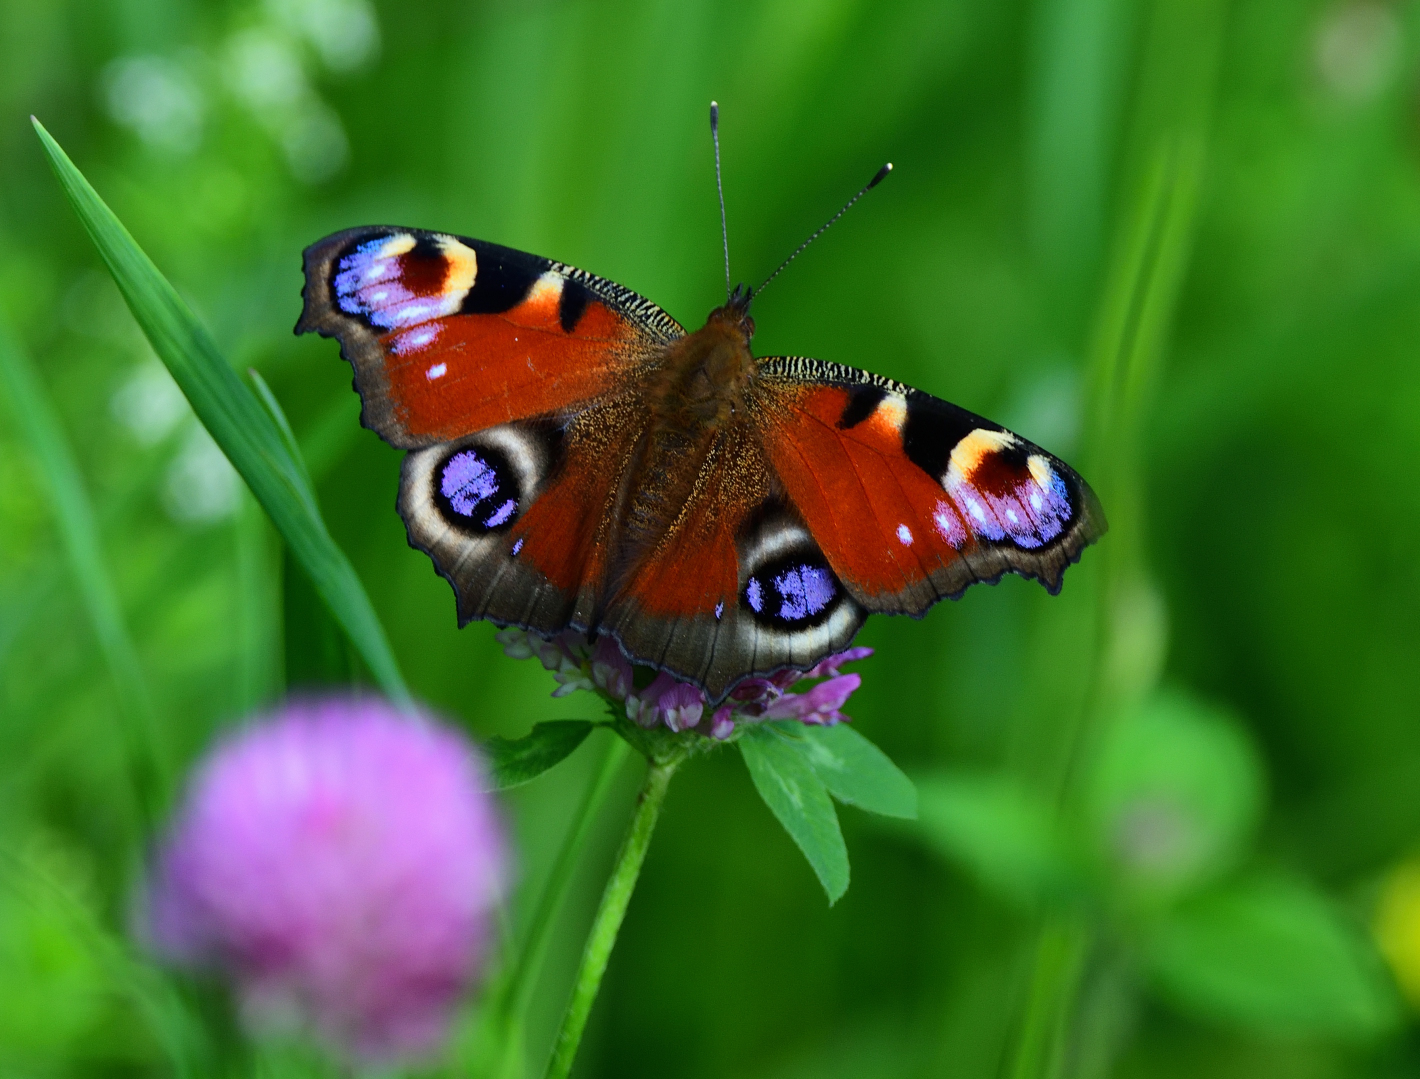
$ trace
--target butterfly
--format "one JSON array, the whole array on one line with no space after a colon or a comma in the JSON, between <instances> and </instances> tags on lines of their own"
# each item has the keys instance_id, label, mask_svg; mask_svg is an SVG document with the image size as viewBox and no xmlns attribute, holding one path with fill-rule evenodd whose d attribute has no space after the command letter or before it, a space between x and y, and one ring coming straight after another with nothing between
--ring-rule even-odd
<instances>
[{"instance_id":1,"label":"butterfly","mask_svg":"<svg viewBox=\"0 0 1420 1079\"><path fill-rule=\"evenodd\" d=\"M750 291L739 287L693 334L653 303L625 287L568 265L489 242L412 228L376 226L343 230L305 249L304 309L295 329L338 339L362 402L362 424L405 451L397 504L412 546L428 554L455 591L459 625L479 618L549 636L570 628L613 637L630 658L700 686L715 704L745 678L805 668L847 647L869 613L922 615L935 602L1014 571L1059 592L1064 571L1107 527L1098 500L1066 463L997 424L897 381L838 363L796 356L754 357Z\"/></svg>"}]
</instances>

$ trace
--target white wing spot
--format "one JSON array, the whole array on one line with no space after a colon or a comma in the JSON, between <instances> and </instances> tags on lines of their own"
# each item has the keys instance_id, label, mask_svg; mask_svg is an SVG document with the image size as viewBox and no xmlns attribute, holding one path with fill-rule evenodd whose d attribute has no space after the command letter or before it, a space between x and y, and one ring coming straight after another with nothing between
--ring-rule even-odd
<instances>
[{"instance_id":1,"label":"white wing spot","mask_svg":"<svg viewBox=\"0 0 1420 1079\"><path fill-rule=\"evenodd\" d=\"M1033 492L1030 497L1030 503L1033 510L1040 511L1043 506L1043 501L1040 494L1037 492Z\"/></svg>"},{"instance_id":2,"label":"white wing spot","mask_svg":"<svg viewBox=\"0 0 1420 1079\"><path fill-rule=\"evenodd\" d=\"M447 367L445 363L440 363L430 366L426 372L426 378L431 381L441 377L447 372Z\"/></svg>"},{"instance_id":3,"label":"white wing spot","mask_svg":"<svg viewBox=\"0 0 1420 1079\"><path fill-rule=\"evenodd\" d=\"M413 304L396 313L391 321L398 323L410 323L424 320L428 316L440 314L438 308L432 304Z\"/></svg>"},{"instance_id":4,"label":"white wing spot","mask_svg":"<svg viewBox=\"0 0 1420 1079\"><path fill-rule=\"evenodd\" d=\"M973 498L966 499L969 510L974 518L979 522L984 524L986 520L985 514L983 509L977 500Z\"/></svg>"},{"instance_id":5,"label":"white wing spot","mask_svg":"<svg viewBox=\"0 0 1420 1079\"><path fill-rule=\"evenodd\" d=\"M1015 524L1019 524L1019 519L1018 515L1014 509L1007 508L1006 515L1010 523Z\"/></svg>"},{"instance_id":6,"label":"white wing spot","mask_svg":"<svg viewBox=\"0 0 1420 1079\"><path fill-rule=\"evenodd\" d=\"M896 535L899 541L905 546L911 546L914 539L913 535L909 527L904 523L898 526L896 530Z\"/></svg>"}]
</instances>

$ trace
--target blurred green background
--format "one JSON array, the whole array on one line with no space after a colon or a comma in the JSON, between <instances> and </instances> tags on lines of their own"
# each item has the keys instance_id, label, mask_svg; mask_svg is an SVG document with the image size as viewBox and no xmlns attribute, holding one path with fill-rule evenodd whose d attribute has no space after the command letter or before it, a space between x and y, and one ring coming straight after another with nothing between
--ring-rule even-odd
<instances>
[{"instance_id":1,"label":"blurred green background","mask_svg":"<svg viewBox=\"0 0 1420 1079\"><path fill-rule=\"evenodd\" d=\"M57 526L56 499L13 394L0 394L0 1075L170 1075L164 1019L126 937L139 836L124 755L146 691L158 746L179 772L222 729L292 688L363 677L312 591L142 338L50 173L26 117L37 114L209 326L235 366L260 370L293 420L332 529L365 581L415 692L480 737L586 713L591 699L553 699L541 668L504 659L485 624L456 631L451 592L406 540L393 506L400 456L359 427L349 371L330 342L290 335L300 304L300 249L329 231L389 222L460 232L548 255L627 284L694 327L723 294L707 102L721 102L726 195L735 278L757 281L886 159L897 171L756 303L758 353L806 353L896 377L1008 424L1077 464L1100 492L1113 527L1053 598L1015 578L913 620L872 619L854 723L920 781L923 819L909 827L843 810L854 884L834 909L729 752L684 768L670 797L578 1064L585 1077L1420 1076L1411 999L1420 1000L1420 661L1420 490L1409 471L1420 455L1420 3L1335 0L852 0L386 3L7 0L0 15L0 318L36 370L76 458L138 665L116 681ZM540 1064L637 779L629 768L586 857L537 996L528 1052ZM570 761L505 801L519 841L521 917L601 749L596 737Z\"/></svg>"}]
</instances>

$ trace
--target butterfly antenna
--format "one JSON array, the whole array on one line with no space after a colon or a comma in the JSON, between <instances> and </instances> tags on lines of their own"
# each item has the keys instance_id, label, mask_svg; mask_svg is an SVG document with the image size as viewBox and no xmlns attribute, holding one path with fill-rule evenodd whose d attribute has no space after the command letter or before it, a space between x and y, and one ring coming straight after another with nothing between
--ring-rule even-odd
<instances>
[{"instance_id":1,"label":"butterfly antenna","mask_svg":"<svg viewBox=\"0 0 1420 1079\"><path fill-rule=\"evenodd\" d=\"M710 107L710 123L714 147L716 178L721 220L727 292L727 299L731 293L731 282L727 224L721 172L721 163L718 133L719 108L717 102L712 101Z\"/></svg>"},{"instance_id":2,"label":"butterfly antenna","mask_svg":"<svg viewBox=\"0 0 1420 1079\"><path fill-rule=\"evenodd\" d=\"M842 217L857 201L889 175L893 168L890 162L882 166L870 181L860 190L831 218L807 239L787 258L769 276L753 293L756 298L772 280L776 278L785 268L815 240Z\"/></svg>"}]
</instances>

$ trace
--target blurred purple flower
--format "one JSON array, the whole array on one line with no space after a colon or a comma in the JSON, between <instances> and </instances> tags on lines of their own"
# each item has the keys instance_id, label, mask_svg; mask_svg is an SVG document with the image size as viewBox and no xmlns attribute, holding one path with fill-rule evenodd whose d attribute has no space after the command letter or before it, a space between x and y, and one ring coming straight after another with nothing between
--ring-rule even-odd
<instances>
[{"instance_id":1,"label":"blurred purple flower","mask_svg":"<svg viewBox=\"0 0 1420 1079\"><path fill-rule=\"evenodd\" d=\"M549 639L512 627L496 635L510 658L538 657L560 684L552 695L561 697L577 689L589 689L625 706L625 716L648 730L663 725L673 732L694 730L719 740L730 738L739 722L792 718L815 725L830 725L849 719L841 710L850 696L862 683L858 674L840 674L842 665L871 656L872 648L854 647L827 657L808 671L783 670L768 677L749 678L738 684L721 706L710 713L706 694L693 684L677 680L667 672L659 672L644 689L635 690L633 666L614 639L603 635L590 642L585 634L569 630ZM796 682L826 678L802 693L787 692Z\"/></svg>"},{"instance_id":2,"label":"blurred purple flower","mask_svg":"<svg viewBox=\"0 0 1420 1079\"><path fill-rule=\"evenodd\" d=\"M156 859L146 910L147 935L160 955L184 965L217 968L234 979L246 1020L259 1029L305 1026L337 1051L361 1061L380 1062L424 1056L440 1047L455 1007L480 967L490 909L500 897L506 873L505 844L492 800L483 790L480 762L464 737L427 719L408 717L377 698L333 698L294 703L218 745L194 773L184 803Z\"/></svg>"}]
</instances>

